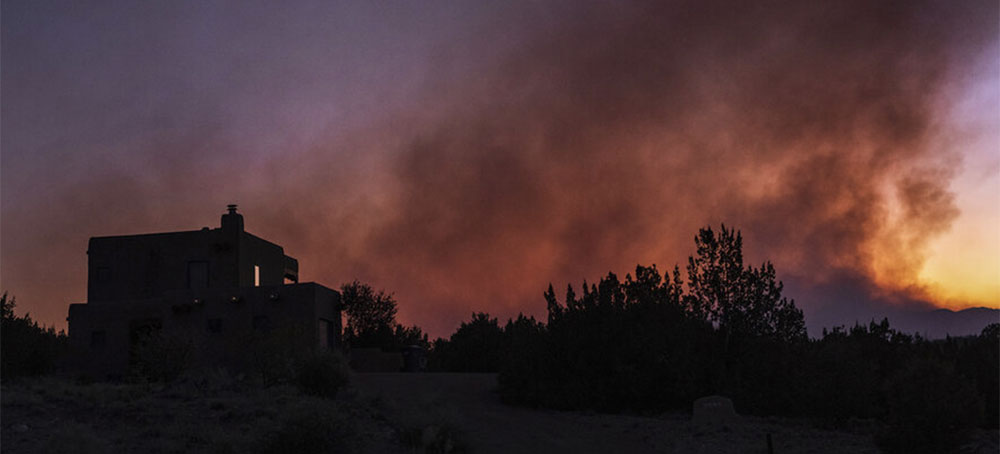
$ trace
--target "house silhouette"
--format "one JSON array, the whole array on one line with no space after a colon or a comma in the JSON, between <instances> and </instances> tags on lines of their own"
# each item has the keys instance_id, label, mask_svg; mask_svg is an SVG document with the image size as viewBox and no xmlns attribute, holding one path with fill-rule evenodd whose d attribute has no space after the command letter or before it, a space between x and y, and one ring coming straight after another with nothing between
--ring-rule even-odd
<instances>
[{"instance_id":1,"label":"house silhouette","mask_svg":"<svg viewBox=\"0 0 1000 454\"><path fill-rule=\"evenodd\" d=\"M171 339L190 346L193 364L238 366L249 341L278 329L293 327L303 345L330 350L340 345L341 317L339 293L320 284L298 282L298 260L285 254L282 247L246 232L243 217L234 205L229 205L219 228L190 231L90 238L88 249L88 276L87 303L70 304L68 322L69 340L75 368L96 378L113 378L123 376L135 360L136 348L151 339Z\"/></svg>"}]
</instances>

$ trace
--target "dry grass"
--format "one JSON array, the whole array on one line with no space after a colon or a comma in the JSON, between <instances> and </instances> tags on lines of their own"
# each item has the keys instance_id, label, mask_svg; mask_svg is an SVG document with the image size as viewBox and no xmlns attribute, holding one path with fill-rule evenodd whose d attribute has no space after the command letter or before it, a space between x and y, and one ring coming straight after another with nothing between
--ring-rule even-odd
<instances>
[{"instance_id":1,"label":"dry grass","mask_svg":"<svg viewBox=\"0 0 1000 454\"><path fill-rule=\"evenodd\" d=\"M341 452L397 452L401 450L393 427L388 426L371 408L352 399L349 393L335 399L326 399L304 395L290 386L261 387L212 373L184 379L170 385L140 384L79 384L66 380L43 378L4 384L0 393L3 420L2 435L4 452L17 453L55 452L66 453L140 452L149 454L185 452L202 453Z\"/></svg>"}]
</instances>

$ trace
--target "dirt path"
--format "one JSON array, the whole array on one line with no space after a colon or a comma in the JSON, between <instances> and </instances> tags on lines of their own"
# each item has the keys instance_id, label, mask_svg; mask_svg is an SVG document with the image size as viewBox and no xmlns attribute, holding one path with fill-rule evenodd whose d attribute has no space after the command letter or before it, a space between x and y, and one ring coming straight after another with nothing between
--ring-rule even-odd
<instances>
[{"instance_id":1,"label":"dirt path","mask_svg":"<svg viewBox=\"0 0 1000 454\"><path fill-rule=\"evenodd\" d=\"M496 394L496 376L492 374L429 374L358 374L355 382L360 390L401 419L453 428L459 440L465 441L476 453L511 453L515 452L568 453L766 453L766 434L772 433L775 453L878 453L868 436L820 430L795 421L744 417L736 427L705 432L697 430L689 423L687 414L665 415L657 418L527 409L503 405Z\"/></svg>"}]
</instances>

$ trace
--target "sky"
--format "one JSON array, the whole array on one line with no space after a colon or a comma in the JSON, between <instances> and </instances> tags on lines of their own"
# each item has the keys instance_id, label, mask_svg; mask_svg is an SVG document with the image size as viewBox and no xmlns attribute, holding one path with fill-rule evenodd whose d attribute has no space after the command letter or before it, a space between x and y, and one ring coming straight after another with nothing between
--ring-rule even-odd
<instances>
[{"instance_id":1,"label":"sky","mask_svg":"<svg viewBox=\"0 0 1000 454\"><path fill-rule=\"evenodd\" d=\"M300 261L300 278L333 287L358 279L396 294L400 322L419 325L433 336L447 336L475 311L505 318L524 312L544 319L543 290L631 272L637 264L684 268L699 227L725 225L742 230L748 262L772 261L788 295L804 310L809 329L939 308L1000 307L1000 8L995 1L663 2L495 1L363 2L109 2L3 1L0 17L0 288L17 298L18 312L63 329L69 304L85 301L87 238L216 227L227 203L239 204L248 231L279 244Z\"/></svg>"}]
</instances>

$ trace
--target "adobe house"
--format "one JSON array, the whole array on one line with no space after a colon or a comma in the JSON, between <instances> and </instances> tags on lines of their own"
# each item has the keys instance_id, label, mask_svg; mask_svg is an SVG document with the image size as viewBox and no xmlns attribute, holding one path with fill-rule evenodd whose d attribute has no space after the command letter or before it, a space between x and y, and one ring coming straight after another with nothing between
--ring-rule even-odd
<instances>
[{"instance_id":1,"label":"adobe house","mask_svg":"<svg viewBox=\"0 0 1000 454\"><path fill-rule=\"evenodd\" d=\"M88 276L87 303L70 304L68 322L69 341L78 361L77 367L97 378L122 376L128 369L133 348L151 334L182 340L193 346L195 364L233 364L249 338L288 326L298 326L297 336L319 348L330 349L339 345L341 328L340 293L315 283L298 283L298 261L285 254L282 247L246 232L243 218L234 205L229 205L219 228L176 232L90 238L88 249Z\"/></svg>"}]
</instances>

